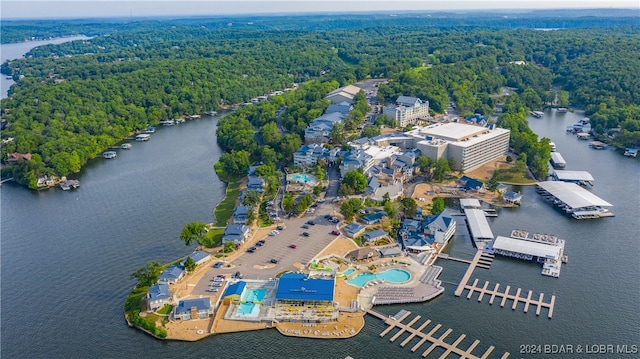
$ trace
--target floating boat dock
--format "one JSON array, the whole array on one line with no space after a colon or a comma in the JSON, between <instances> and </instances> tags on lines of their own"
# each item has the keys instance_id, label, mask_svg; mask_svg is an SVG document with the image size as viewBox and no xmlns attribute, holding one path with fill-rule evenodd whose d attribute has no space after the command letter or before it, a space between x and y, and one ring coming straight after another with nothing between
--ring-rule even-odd
<instances>
[{"instance_id":1,"label":"floating boat dock","mask_svg":"<svg viewBox=\"0 0 640 359\"><path fill-rule=\"evenodd\" d=\"M589 191L573 183L569 183L557 181L546 181L537 183L537 192L547 201L554 204L568 214L577 219L588 219L615 216L609 209L612 205Z\"/></svg>"},{"instance_id":2,"label":"floating boat dock","mask_svg":"<svg viewBox=\"0 0 640 359\"><path fill-rule=\"evenodd\" d=\"M146 134L146 133L144 134L139 134L135 136L135 140L141 142L148 141L150 138L150 134Z\"/></svg>"},{"instance_id":3,"label":"floating boat dock","mask_svg":"<svg viewBox=\"0 0 640 359\"><path fill-rule=\"evenodd\" d=\"M600 141L592 141L591 143L590 141L589 147L594 148L592 149L603 150L608 148L607 144Z\"/></svg>"},{"instance_id":4,"label":"floating boat dock","mask_svg":"<svg viewBox=\"0 0 640 359\"><path fill-rule=\"evenodd\" d=\"M638 150L637 149L627 148L624 153L623 155L627 157L630 157L635 158L637 156L638 152Z\"/></svg>"},{"instance_id":5,"label":"floating boat dock","mask_svg":"<svg viewBox=\"0 0 640 359\"><path fill-rule=\"evenodd\" d=\"M486 294L490 295L489 304L492 305L496 297L501 298L501 307L505 306L507 300L513 300L512 310L516 309L519 302L525 303L524 312L527 313L530 306L533 305L537 306L536 315L540 315L542 308L548 308L548 318L551 320L555 304L555 295L552 295L550 302L544 302L544 293L540 293L537 300L532 298L533 292L529 291L527 297L521 296L522 289L518 287L515 294L510 294L511 286L507 286L504 291L499 291L500 284L496 283L493 289L488 289L489 285L487 280L482 287L478 286L478 279L475 279L472 285L468 285L469 280L482 255L482 251L478 251L468 268L458 286L455 292L455 296L460 297L466 289L470 291L467 295L467 299L471 299L476 291L479 293L478 302L481 302Z\"/></svg>"},{"instance_id":6,"label":"floating boat dock","mask_svg":"<svg viewBox=\"0 0 640 359\"><path fill-rule=\"evenodd\" d=\"M544 114L544 112L540 111L530 111L530 114L535 117L538 118L542 118L542 117Z\"/></svg>"},{"instance_id":7,"label":"floating boat dock","mask_svg":"<svg viewBox=\"0 0 640 359\"><path fill-rule=\"evenodd\" d=\"M560 168L565 168L566 166L566 162L562 156L559 152L551 152L551 157L550 161L553 167Z\"/></svg>"},{"instance_id":8,"label":"floating boat dock","mask_svg":"<svg viewBox=\"0 0 640 359\"><path fill-rule=\"evenodd\" d=\"M435 333L443 326L437 323L430 331L425 333L424 330L431 324L431 320L427 320L416 329L412 327L422 318L418 315L405 325L402 321L411 315L411 311L402 310L395 315L388 317L372 310L367 310L366 313L382 320L389 326L379 334L382 339L396 327L400 330L389 339L390 342L394 342L406 333L411 334L401 342L400 346L404 348L407 344L417 337L422 339L411 348L411 352L415 352L428 341L432 344L422 353L422 357L427 357L432 351L438 347L442 347L446 350L439 358L446 358L451 354L458 358L481 359L487 359L496 347L491 346L480 356L471 353L481 341L476 340L466 349L462 349L458 347L462 341L466 338L466 334L461 334L451 345L443 340L453 332L453 329L448 329L442 334L438 336ZM510 353L506 352L500 357L503 359L509 358Z\"/></svg>"},{"instance_id":9,"label":"floating boat dock","mask_svg":"<svg viewBox=\"0 0 640 359\"><path fill-rule=\"evenodd\" d=\"M559 278L561 267L562 262L566 262L566 256L564 252L565 241L553 235L535 233L533 237L529 237L529 233L523 230L513 230L510 237L506 237L498 236L492 245L492 248L495 254L526 260L536 260L543 264L542 274L548 276Z\"/></svg>"}]
</instances>

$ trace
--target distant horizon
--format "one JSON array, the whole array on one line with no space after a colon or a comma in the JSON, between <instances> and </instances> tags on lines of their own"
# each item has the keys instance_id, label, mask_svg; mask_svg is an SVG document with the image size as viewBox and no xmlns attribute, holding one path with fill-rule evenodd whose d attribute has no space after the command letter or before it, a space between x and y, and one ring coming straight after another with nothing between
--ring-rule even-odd
<instances>
[{"instance_id":1,"label":"distant horizon","mask_svg":"<svg viewBox=\"0 0 640 359\"><path fill-rule=\"evenodd\" d=\"M640 18L640 5L637 1L621 0L604 1L600 0L541 0L533 2L519 3L502 0L485 1L467 0L453 0L446 3L429 1L386 1L374 0L367 2L349 0L339 1L332 0L322 1L262 1L248 0L232 1L220 0L198 1L167 1L147 0L135 1L117 0L95 1L66 1L48 0L32 1L28 0L16 1L3 0L0 4L2 20L8 21L31 20L82 20L101 19L192 18L313 15L330 15L404 13L414 12L427 13L449 12L454 13L477 12L497 12L522 13L545 10L637 10Z\"/></svg>"}]
</instances>

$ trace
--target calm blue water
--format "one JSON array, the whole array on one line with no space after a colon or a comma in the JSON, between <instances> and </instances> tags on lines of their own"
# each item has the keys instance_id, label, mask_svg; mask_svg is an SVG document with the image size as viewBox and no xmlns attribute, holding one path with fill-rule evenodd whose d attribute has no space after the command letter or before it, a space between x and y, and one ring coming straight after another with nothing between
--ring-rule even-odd
<instances>
[{"instance_id":1,"label":"calm blue water","mask_svg":"<svg viewBox=\"0 0 640 359\"><path fill-rule=\"evenodd\" d=\"M216 358L339 358L421 358L420 354L409 352L416 339L403 348L378 336L387 327L379 320L367 316L364 330L355 338L343 340L317 340L285 337L272 330L214 336L195 343L161 342L126 326L122 313L123 302L135 282L128 275L151 260L166 262L192 253L178 238L183 225L193 221L213 222L212 209L221 199L225 189L211 168L221 153L215 142L215 119L206 118L182 125L158 129L149 142L135 143L130 151L119 150L116 160L95 159L77 177L83 183L79 190L66 192L56 189L36 193L8 183L1 186L0 269L1 281L0 358L159 358L210 357L214 349ZM588 148L588 141L579 141L564 128L583 116L551 112L541 119L531 118L530 123L535 132L552 139L568 163L567 169L589 171L597 180L591 191L614 205L615 218L577 222L540 199L533 187L515 188L525 193L521 208L497 210L499 217L488 219L495 235L508 235L513 228L553 234L565 240L569 262L558 279L541 276L539 264L498 257L489 271L477 269L472 278L557 296L553 319L496 306L452 295L466 268L466 264L442 260L445 294L426 304L382 306L375 309L389 315L406 308L426 320L442 324L436 335L451 327L450 341L466 333L461 346L468 346L476 339L481 341L474 353L480 353L494 344L494 359L509 350L512 358L544 358L550 355L520 355L520 344L555 345L638 344L640 340L638 301L640 294L640 233L637 216L640 193L640 162L612 150L598 151ZM468 259L475 252L463 223L446 252ZM593 358L629 358L633 355L589 355ZM557 355L552 358L582 358L575 354ZM430 357L438 357L442 352L434 351Z\"/></svg>"},{"instance_id":2,"label":"calm blue water","mask_svg":"<svg viewBox=\"0 0 640 359\"><path fill-rule=\"evenodd\" d=\"M348 268L350 269L345 270L342 274L346 276L348 276L354 272L356 271L352 268Z\"/></svg>"},{"instance_id":3,"label":"calm blue water","mask_svg":"<svg viewBox=\"0 0 640 359\"><path fill-rule=\"evenodd\" d=\"M260 307L253 303L242 303L238 305L237 310L237 314L246 317L257 317L259 313L259 310L253 310Z\"/></svg>"},{"instance_id":4,"label":"calm blue water","mask_svg":"<svg viewBox=\"0 0 640 359\"><path fill-rule=\"evenodd\" d=\"M387 282L396 283L402 283L408 281L411 277L410 273L406 271L398 269L391 269L386 271L378 273L362 273L357 275L353 278L347 281L347 283L361 287L365 285L368 282L374 280L383 280Z\"/></svg>"}]
</instances>

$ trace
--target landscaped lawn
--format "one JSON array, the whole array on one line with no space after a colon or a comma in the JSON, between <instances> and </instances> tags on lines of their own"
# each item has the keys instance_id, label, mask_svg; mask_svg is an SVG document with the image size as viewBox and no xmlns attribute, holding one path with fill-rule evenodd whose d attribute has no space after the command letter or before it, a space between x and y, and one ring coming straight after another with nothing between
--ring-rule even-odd
<instances>
[{"instance_id":1,"label":"landscaped lawn","mask_svg":"<svg viewBox=\"0 0 640 359\"><path fill-rule=\"evenodd\" d=\"M240 181L236 182L232 182L228 184L225 197L216 207L214 211L214 216L216 220L216 226L222 227L226 226L228 221L231 217L235 208L236 202L239 197L240 193Z\"/></svg>"},{"instance_id":2,"label":"landscaped lawn","mask_svg":"<svg viewBox=\"0 0 640 359\"><path fill-rule=\"evenodd\" d=\"M164 306L164 307L157 311L158 314L165 315L170 313L173 307L172 305L168 305L168 304Z\"/></svg>"}]
</instances>

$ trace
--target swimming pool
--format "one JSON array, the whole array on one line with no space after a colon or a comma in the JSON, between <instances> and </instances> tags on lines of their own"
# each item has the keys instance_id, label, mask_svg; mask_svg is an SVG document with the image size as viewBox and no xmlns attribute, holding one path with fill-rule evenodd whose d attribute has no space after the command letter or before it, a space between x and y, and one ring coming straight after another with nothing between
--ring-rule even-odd
<instances>
[{"instance_id":1,"label":"swimming pool","mask_svg":"<svg viewBox=\"0 0 640 359\"><path fill-rule=\"evenodd\" d=\"M305 174L296 174L298 175L294 175L291 177L293 180L300 181L305 182L303 183L309 182L309 179L307 175Z\"/></svg>"},{"instance_id":2,"label":"swimming pool","mask_svg":"<svg viewBox=\"0 0 640 359\"><path fill-rule=\"evenodd\" d=\"M256 317L259 315L260 311L260 305L251 303L242 303L238 305L238 307L236 313L238 316L249 317Z\"/></svg>"},{"instance_id":3,"label":"swimming pool","mask_svg":"<svg viewBox=\"0 0 640 359\"><path fill-rule=\"evenodd\" d=\"M361 287L365 285L368 282L374 280L383 280L387 282L396 283L402 283L408 281L411 277L410 273L404 270L396 269L391 269L384 272L379 273L375 274L371 273L362 273L357 275L353 278L347 281L347 283Z\"/></svg>"},{"instance_id":4,"label":"swimming pool","mask_svg":"<svg viewBox=\"0 0 640 359\"><path fill-rule=\"evenodd\" d=\"M352 268L350 268L346 270L342 273L344 276L348 276L354 272L356 271Z\"/></svg>"},{"instance_id":5,"label":"swimming pool","mask_svg":"<svg viewBox=\"0 0 640 359\"><path fill-rule=\"evenodd\" d=\"M243 302L256 303L261 303L263 299L266 295L267 290L265 289L246 289L241 299Z\"/></svg>"}]
</instances>

